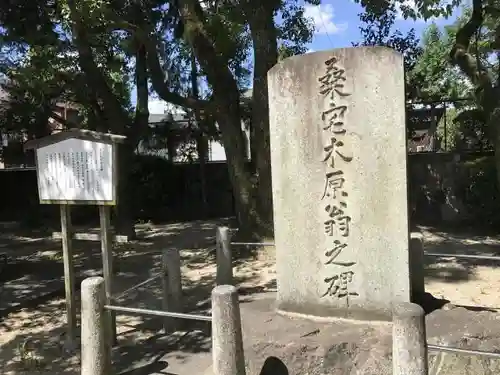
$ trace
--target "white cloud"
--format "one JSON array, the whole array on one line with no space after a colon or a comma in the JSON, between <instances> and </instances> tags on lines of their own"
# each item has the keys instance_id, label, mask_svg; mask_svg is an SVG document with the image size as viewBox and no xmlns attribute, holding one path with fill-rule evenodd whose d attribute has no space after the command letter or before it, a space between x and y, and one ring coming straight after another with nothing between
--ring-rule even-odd
<instances>
[{"instance_id":1,"label":"white cloud","mask_svg":"<svg viewBox=\"0 0 500 375\"><path fill-rule=\"evenodd\" d=\"M308 49L306 52L306 54L315 52L316 51L312 49Z\"/></svg>"},{"instance_id":2,"label":"white cloud","mask_svg":"<svg viewBox=\"0 0 500 375\"><path fill-rule=\"evenodd\" d=\"M415 0L404 0L402 4L406 7L413 9L418 17L416 21L419 22L431 22L436 21L443 18L444 17L432 17L427 20L424 20L421 16L418 10ZM401 6L401 3L396 3L396 18L399 20L405 20L405 18L402 11ZM444 3L445 5L449 3L450 2L446 1ZM414 21L410 19L409 19L409 21Z\"/></svg>"},{"instance_id":3,"label":"white cloud","mask_svg":"<svg viewBox=\"0 0 500 375\"><path fill-rule=\"evenodd\" d=\"M418 15L419 14L417 6L415 2L415 0L406 0L401 3L396 3L396 18L399 20L405 20L405 19L401 6L402 5L411 9ZM417 20L418 22L422 19L418 18Z\"/></svg>"},{"instance_id":4,"label":"white cloud","mask_svg":"<svg viewBox=\"0 0 500 375\"><path fill-rule=\"evenodd\" d=\"M316 33L321 34L333 34L340 33L346 30L348 26L347 22L339 23L334 23L333 18L334 20L335 14L334 9L331 4L326 4L315 6L306 3L305 8L304 17L311 19L314 25Z\"/></svg>"}]
</instances>

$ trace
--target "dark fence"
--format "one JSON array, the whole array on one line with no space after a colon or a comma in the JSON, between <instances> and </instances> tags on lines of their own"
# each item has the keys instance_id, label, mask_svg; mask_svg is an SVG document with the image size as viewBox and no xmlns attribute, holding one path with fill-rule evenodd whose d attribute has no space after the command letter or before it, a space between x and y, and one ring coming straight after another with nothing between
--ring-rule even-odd
<instances>
[{"instance_id":1,"label":"dark fence","mask_svg":"<svg viewBox=\"0 0 500 375\"><path fill-rule=\"evenodd\" d=\"M409 198L413 222L424 224L438 224L444 222L472 225L476 222L480 222L482 226L500 224L500 196L498 187L495 162L493 152L484 152L450 153L417 153L409 155L408 172L409 180Z\"/></svg>"},{"instance_id":2,"label":"dark fence","mask_svg":"<svg viewBox=\"0 0 500 375\"><path fill-rule=\"evenodd\" d=\"M498 218L500 222L500 204L498 197L494 160L491 153L472 153L462 154L440 153L418 153L409 155L408 175L409 179L409 198L412 218L414 222L475 220L479 217L482 221L489 220L493 223ZM206 210L203 209L200 167L196 164L173 164L157 157L142 156L129 168L132 168L130 181L131 194L129 202L134 216L137 220L168 221L184 221L220 217L234 216L234 202L229 180L226 163L207 163L205 176L206 182ZM35 170L24 170L4 170L0 172L0 188L3 198L0 205L0 220L59 224L58 208L51 205L40 205L38 201L36 175ZM98 217L96 207L81 206L73 208L73 219L76 224L97 223Z\"/></svg>"},{"instance_id":3,"label":"dark fence","mask_svg":"<svg viewBox=\"0 0 500 375\"><path fill-rule=\"evenodd\" d=\"M198 164L173 164L158 157L141 156L131 167L130 192L129 203L135 219L145 221L182 221L231 216L234 212L234 202L228 175L226 163L207 163L205 175L206 195L206 205L203 204L200 168ZM18 169L14 170L0 170L0 190L2 198L0 205L0 221L20 221L27 224L57 224L59 220L59 211L56 205L41 205L38 200L36 171L32 169ZM75 224L99 223L97 209L91 206L75 206L72 211L73 220Z\"/></svg>"}]
</instances>

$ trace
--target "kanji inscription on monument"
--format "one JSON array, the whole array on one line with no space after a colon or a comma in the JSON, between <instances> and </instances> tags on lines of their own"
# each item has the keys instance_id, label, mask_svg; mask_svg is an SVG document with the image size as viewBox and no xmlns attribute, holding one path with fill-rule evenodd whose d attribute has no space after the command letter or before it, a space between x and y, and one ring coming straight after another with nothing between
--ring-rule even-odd
<instances>
[{"instance_id":1,"label":"kanji inscription on monument","mask_svg":"<svg viewBox=\"0 0 500 375\"><path fill-rule=\"evenodd\" d=\"M387 320L391 318L392 304L410 300L408 253L409 241L406 172L406 136L403 57L394 50L378 47L360 47L317 52L285 59L268 72L274 228L277 264L278 310L316 316Z\"/></svg>"}]
</instances>

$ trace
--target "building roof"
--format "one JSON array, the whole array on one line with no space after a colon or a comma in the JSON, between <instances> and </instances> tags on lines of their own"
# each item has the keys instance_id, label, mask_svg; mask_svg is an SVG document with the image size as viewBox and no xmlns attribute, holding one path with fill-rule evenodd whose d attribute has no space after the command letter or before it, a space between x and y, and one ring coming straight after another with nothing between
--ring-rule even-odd
<instances>
[{"instance_id":1,"label":"building roof","mask_svg":"<svg viewBox=\"0 0 500 375\"><path fill-rule=\"evenodd\" d=\"M73 138L87 140L104 143L123 143L126 138L125 136L106 133L102 133L83 129L69 129L40 138L31 140L25 143L23 147L24 151L31 149L36 149L60 142L69 139Z\"/></svg>"},{"instance_id":2,"label":"building roof","mask_svg":"<svg viewBox=\"0 0 500 375\"><path fill-rule=\"evenodd\" d=\"M187 119L186 114L180 113L170 114L172 113L168 113L164 114L150 114L148 119L148 123L151 124L160 124L169 122L180 123L184 122L188 122L188 117Z\"/></svg>"},{"instance_id":3,"label":"building roof","mask_svg":"<svg viewBox=\"0 0 500 375\"><path fill-rule=\"evenodd\" d=\"M163 114L150 114L149 117L148 122L150 125L159 124L170 122L177 123L186 123L190 122L185 113L165 113ZM244 91L241 95L242 101L247 102L252 99L253 89L249 89Z\"/></svg>"}]
</instances>

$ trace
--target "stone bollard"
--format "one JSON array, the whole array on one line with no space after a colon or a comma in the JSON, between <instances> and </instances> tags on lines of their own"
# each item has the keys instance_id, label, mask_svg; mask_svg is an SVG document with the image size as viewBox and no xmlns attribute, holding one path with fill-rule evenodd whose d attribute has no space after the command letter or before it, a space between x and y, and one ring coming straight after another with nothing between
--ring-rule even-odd
<instances>
[{"instance_id":1,"label":"stone bollard","mask_svg":"<svg viewBox=\"0 0 500 375\"><path fill-rule=\"evenodd\" d=\"M395 306L393 312L393 375L428 375L428 364L426 336L424 311L421 306L411 303L400 303Z\"/></svg>"},{"instance_id":2,"label":"stone bollard","mask_svg":"<svg viewBox=\"0 0 500 375\"><path fill-rule=\"evenodd\" d=\"M424 275L425 267L424 258L423 235L415 232L410 234L410 244L409 248L410 252L409 256L410 270L410 278L411 298L412 302L421 302L423 297L425 294L425 286Z\"/></svg>"},{"instance_id":3,"label":"stone bollard","mask_svg":"<svg viewBox=\"0 0 500 375\"><path fill-rule=\"evenodd\" d=\"M221 285L215 287L212 292L212 330L213 370L215 375L245 375L245 362L244 358L241 322L237 289L233 286L229 285Z\"/></svg>"},{"instance_id":4,"label":"stone bollard","mask_svg":"<svg viewBox=\"0 0 500 375\"><path fill-rule=\"evenodd\" d=\"M231 253L231 244L230 246L231 236L230 231L228 227L218 227L216 234L216 263L217 267L216 276L216 285L232 285L233 283L232 256Z\"/></svg>"},{"instance_id":5,"label":"stone bollard","mask_svg":"<svg viewBox=\"0 0 500 375\"><path fill-rule=\"evenodd\" d=\"M168 249L162 253L162 271L163 275L162 282L163 295L162 302L162 307L164 311L177 312L182 312L182 292L181 269L181 263L180 254L177 249ZM165 317L163 321L163 327L166 334L174 331L180 327L180 323L179 319Z\"/></svg>"},{"instance_id":6,"label":"stone bollard","mask_svg":"<svg viewBox=\"0 0 500 375\"><path fill-rule=\"evenodd\" d=\"M84 280L81 285L81 375L108 375L111 373L110 316L109 312L104 310L106 298L104 279L101 277L92 277Z\"/></svg>"}]
</instances>

